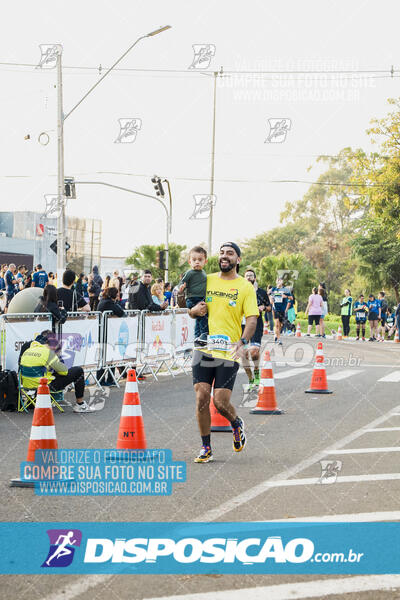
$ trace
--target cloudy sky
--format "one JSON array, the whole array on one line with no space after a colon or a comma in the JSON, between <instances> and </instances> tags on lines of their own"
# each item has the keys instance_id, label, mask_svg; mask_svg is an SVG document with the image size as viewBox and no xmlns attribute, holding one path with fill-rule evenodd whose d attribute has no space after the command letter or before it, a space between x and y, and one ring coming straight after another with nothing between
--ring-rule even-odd
<instances>
[{"instance_id":1,"label":"cloudy sky","mask_svg":"<svg viewBox=\"0 0 400 600\"><path fill-rule=\"evenodd\" d=\"M194 206L193 195L210 193L213 92L213 72L223 67L223 76L218 78L216 122L214 248L225 239L242 240L276 226L285 201L299 199L308 188L307 183L272 183L276 180L314 181L321 171L320 165L308 171L319 154L333 155L346 146L370 148L365 132L371 117L387 113L386 98L400 96L399 76L390 77L391 66L399 70L398 35L400 8L397 1L342 1L274 2L263 0L236 3L226 0L103 1L16 1L3 7L0 64L2 85L0 122L2 147L0 173L2 210L43 210L45 194L56 193L57 154L56 137L56 71L35 68L40 59L39 44L63 44L65 114L136 39L162 25L170 24L173 29L141 41L110 75L65 122L65 174L87 181L105 181L152 195L151 176L156 173L170 180L173 194L172 240L189 246L207 240L208 222L189 219ZM103 219L103 255L123 256L142 243L162 243L165 238L164 210L153 200L102 187L78 186L78 199L69 202L67 213ZM215 53L205 73L191 68L194 44L214 44ZM141 127L132 143L115 143L119 133L119 119L141 119ZM268 143L269 119L290 119L290 129L282 143ZM345 74L299 73L295 71L349 71ZM47 132L51 141L45 146L38 142L40 132Z\"/></svg>"}]
</instances>

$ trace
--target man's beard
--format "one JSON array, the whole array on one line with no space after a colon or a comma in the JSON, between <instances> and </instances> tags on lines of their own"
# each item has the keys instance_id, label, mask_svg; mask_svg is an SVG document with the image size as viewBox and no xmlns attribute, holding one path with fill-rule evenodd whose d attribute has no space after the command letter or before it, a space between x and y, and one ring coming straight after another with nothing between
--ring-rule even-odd
<instances>
[{"instance_id":1,"label":"man's beard","mask_svg":"<svg viewBox=\"0 0 400 600\"><path fill-rule=\"evenodd\" d=\"M223 266L222 267L221 261L220 259L219 263L220 271L226 273L230 271L236 267L236 264L234 264L229 261L227 262L230 264Z\"/></svg>"}]
</instances>

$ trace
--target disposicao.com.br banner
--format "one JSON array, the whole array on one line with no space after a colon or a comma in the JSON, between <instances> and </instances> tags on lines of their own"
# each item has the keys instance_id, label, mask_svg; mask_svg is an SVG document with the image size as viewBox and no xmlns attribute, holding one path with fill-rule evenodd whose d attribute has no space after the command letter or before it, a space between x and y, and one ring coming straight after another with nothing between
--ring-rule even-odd
<instances>
[{"instance_id":1,"label":"disposicao.com.br banner","mask_svg":"<svg viewBox=\"0 0 400 600\"><path fill-rule=\"evenodd\" d=\"M180 573L201 574L211 573L224 574L230 573L333 574L400 573L400 523L281 523L255 522L237 523L233 522L213 523L96 523L92 522L60 523L28 523L8 522L0 524L0 538L3 557L0 568L1 574L111 574L115 573L150 574L176 574Z\"/></svg>"}]
</instances>

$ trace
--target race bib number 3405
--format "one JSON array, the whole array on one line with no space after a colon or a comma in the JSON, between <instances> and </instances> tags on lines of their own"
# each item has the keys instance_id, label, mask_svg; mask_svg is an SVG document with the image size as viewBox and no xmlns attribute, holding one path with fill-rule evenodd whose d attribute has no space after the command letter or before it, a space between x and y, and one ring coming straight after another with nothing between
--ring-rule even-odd
<instances>
[{"instance_id":1,"label":"race bib number 3405","mask_svg":"<svg viewBox=\"0 0 400 600\"><path fill-rule=\"evenodd\" d=\"M231 343L230 337L226 335L209 335L207 341L207 346L209 350L215 350L227 352L230 349Z\"/></svg>"}]
</instances>

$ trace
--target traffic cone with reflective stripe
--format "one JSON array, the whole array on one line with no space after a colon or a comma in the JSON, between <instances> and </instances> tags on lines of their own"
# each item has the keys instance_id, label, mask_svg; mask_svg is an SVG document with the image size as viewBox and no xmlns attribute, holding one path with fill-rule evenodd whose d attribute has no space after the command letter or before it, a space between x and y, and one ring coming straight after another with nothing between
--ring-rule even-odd
<instances>
[{"instance_id":1,"label":"traffic cone with reflective stripe","mask_svg":"<svg viewBox=\"0 0 400 600\"><path fill-rule=\"evenodd\" d=\"M38 449L57 449L58 445L57 440L49 388L46 378L41 378L39 384L37 393L28 449L27 457L27 461L35 461L35 451Z\"/></svg>"},{"instance_id":2,"label":"traffic cone with reflective stripe","mask_svg":"<svg viewBox=\"0 0 400 600\"><path fill-rule=\"evenodd\" d=\"M265 319L264 324L263 334L266 335L269 333L269 323L267 319Z\"/></svg>"},{"instance_id":3,"label":"traffic cone with reflective stripe","mask_svg":"<svg viewBox=\"0 0 400 600\"><path fill-rule=\"evenodd\" d=\"M394 338L394 342L397 343L399 343L400 341L399 337L399 333L397 329L396 330Z\"/></svg>"},{"instance_id":4,"label":"traffic cone with reflective stripe","mask_svg":"<svg viewBox=\"0 0 400 600\"><path fill-rule=\"evenodd\" d=\"M322 346L322 342L319 342L317 347L316 358L312 376L310 389L306 390L305 393L330 394L333 392L328 390L327 380Z\"/></svg>"},{"instance_id":5,"label":"traffic cone with reflective stripe","mask_svg":"<svg viewBox=\"0 0 400 600\"><path fill-rule=\"evenodd\" d=\"M211 424L211 432L232 432L232 428L229 420L221 415L216 408L213 399L213 388L211 394L210 404Z\"/></svg>"},{"instance_id":6,"label":"traffic cone with reflective stripe","mask_svg":"<svg viewBox=\"0 0 400 600\"><path fill-rule=\"evenodd\" d=\"M338 340L342 340L342 329L340 325L339 324L336 338Z\"/></svg>"},{"instance_id":7,"label":"traffic cone with reflective stripe","mask_svg":"<svg viewBox=\"0 0 400 600\"><path fill-rule=\"evenodd\" d=\"M301 337L301 330L300 323L297 324L296 333L296 337Z\"/></svg>"},{"instance_id":8,"label":"traffic cone with reflective stripe","mask_svg":"<svg viewBox=\"0 0 400 600\"><path fill-rule=\"evenodd\" d=\"M136 377L136 373L134 369L130 369L127 375L127 379L124 396L117 443L117 449L126 450L147 449L145 432Z\"/></svg>"},{"instance_id":9,"label":"traffic cone with reflective stripe","mask_svg":"<svg viewBox=\"0 0 400 600\"><path fill-rule=\"evenodd\" d=\"M51 402L49 386L46 378L41 378L38 386L28 448L26 462L35 462L35 450L56 450L58 446ZM35 486L35 480L18 479L10 480L10 486L25 487L31 488Z\"/></svg>"},{"instance_id":10,"label":"traffic cone with reflective stripe","mask_svg":"<svg viewBox=\"0 0 400 600\"><path fill-rule=\"evenodd\" d=\"M283 414L283 411L277 407L276 394L271 361L270 360L270 354L267 350L264 355L263 365L262 365L260 382L258 394L258 400L257 405L249 412L253 414L265 414L278 415Z\"/></svg>"}]
</instances>

